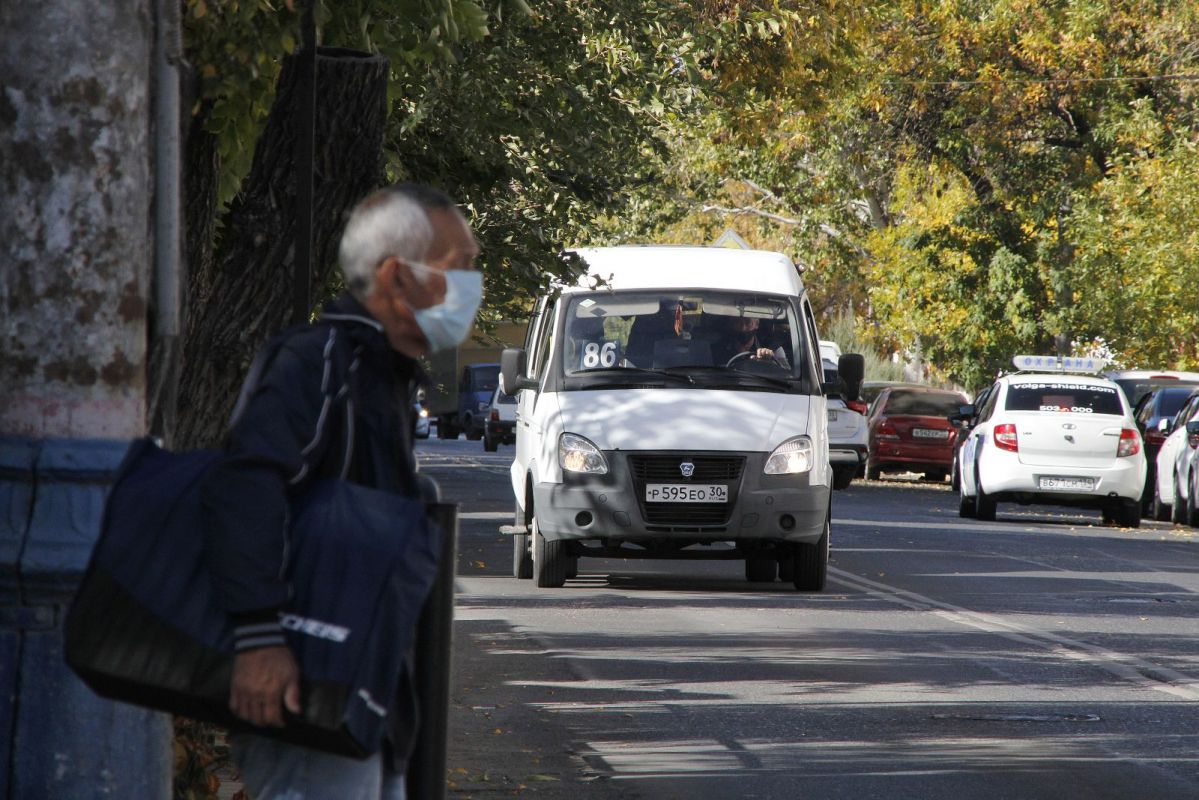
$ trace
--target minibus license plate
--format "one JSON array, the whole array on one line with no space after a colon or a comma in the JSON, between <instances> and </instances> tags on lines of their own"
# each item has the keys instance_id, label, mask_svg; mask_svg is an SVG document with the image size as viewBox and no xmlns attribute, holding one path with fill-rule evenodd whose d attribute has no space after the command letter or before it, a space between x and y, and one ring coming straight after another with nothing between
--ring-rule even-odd
<instances>
[{"instance_id":1,"label":"minibus license plate","mask_svg":"<svg viewBox=\"0 0 1199 800\"><path fill-rule=\"evenodd\" d=\"M705 503L728 503L728 487L724 485L659 484L647 484L645 498L646 502L682 502Z\"/></svg>"}]
</instances>

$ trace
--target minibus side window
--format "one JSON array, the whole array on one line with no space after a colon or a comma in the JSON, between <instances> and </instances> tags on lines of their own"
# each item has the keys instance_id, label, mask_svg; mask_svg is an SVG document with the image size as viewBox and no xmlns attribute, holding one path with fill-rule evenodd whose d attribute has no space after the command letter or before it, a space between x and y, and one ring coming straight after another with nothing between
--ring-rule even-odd
<instances>
[{"instance_id":1,"label":"minibus side window","mask_svg":"<svg viewBox=\"0 0 1199 800\"><path fill-rule=\"evenodd\" d=\"M534 338L529 354L528 362L529 378L540 379L549 352L552 324L552 308L546 304L542 308L537 320L538 324L537 330L533 334Z\"/></svg>"},{"instance_id":2,"label":"minibus side window","mask_svg":"<svg viewBox=\"0 0 1199 800\"><path fill-rule=\"evenodd\" d=\"M823 382L823 372L822 363L817 350L819 338L816 330L814 316L809 301L805 298L803 302L803 309L807 335L804 349L806 371L810 380L814 381L813 393L818 393L814 390Z\"/></svg>"}]
</instances>

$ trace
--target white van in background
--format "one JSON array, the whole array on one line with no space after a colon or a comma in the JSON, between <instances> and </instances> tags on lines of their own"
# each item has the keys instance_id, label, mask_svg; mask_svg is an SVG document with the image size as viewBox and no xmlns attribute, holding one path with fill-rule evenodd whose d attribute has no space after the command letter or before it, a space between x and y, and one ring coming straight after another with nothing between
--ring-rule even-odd
<instances>
[{"instance_id":1,"label":"white van in background","mask_svg":"<svg viewBox=\"0 0 1199 800\"><path fill-rule=\"evenodd\" d=\"M579 557L715 558L744 560L747 580L772 581L778 576L801 590L822 590L828 561L830 493L833 475L829 462L827 406L814 316L797 268L783 254L717 248L654 246L576 250L592 275L539 299L524 346L503 351L502 388L518 396L516 454L510 471L515 498L514 574L545 587L560 586L576 573ZM852 400L863 377L861 356L842 356L840 372Z\"/></svg>"}]
</instances>

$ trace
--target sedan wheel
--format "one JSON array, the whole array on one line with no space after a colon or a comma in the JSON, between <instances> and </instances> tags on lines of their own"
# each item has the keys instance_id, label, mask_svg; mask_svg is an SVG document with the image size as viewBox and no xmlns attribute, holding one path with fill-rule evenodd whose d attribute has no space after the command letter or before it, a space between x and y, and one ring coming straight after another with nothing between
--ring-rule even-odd
<instances>
[{"instance_id":1,"label":"sedan wheel","mask_svg":"<svg viewBox=\"0 0 1199 800\"><path fill-rule=\"evenodd\" d=\"M852 467L841 467L833 469L833 479L832 486L834 490L842 490L849 487L856 476L857 470L857 466Z\"/></svg>"},{"instance_id":2,"label":"sedan wheel","mask_svg":"<svg viewBox=\"0 0 1199 800\"><path fill-rule=\"evenodd\" d=\"M1171 514L1171 508L1169 504L1165 504L1162 500L1157 482L1155 480L1154 485L1154 494L1152 504L1152 516L1155 521L1168 521Z\"/></svg>"},{"instance_id":3,"label":"sedan wheel","mask_svg":"<svg viewBox=\"0 0 1199 800\"><path fill-rule=\"evenodd\" d=\"M977 494L975 498L975 514L976 518L982 521L994 521L996 516L997 506L997 501L986 495L980 483L977 487Z\"/></svg>"},{"instance_id":4,"label":"sedan wheel","mask_svg":"<svg viewBox=\"0 0 1199 800\"><path fill-rule=\"evenodd\" d=\"M1110 512L1111 522L1118 526L1128 528L1139 528L1142 517L1140 498L1122 500L1119 505L1113 507Z\"/></svg>"},{"instance_id":5,"label":"sedan wheel","mask_svg":"<svg viewBox=\"0 0 1199 800\"><path fill-rule=\"evenodd\" d=\"M1176 486L1175 502L1173 503L1171 511L1171 521L1176 524L1185 524L1187 516L1187 507L1186 496L1178 491Z\"/></svg>"},{"instance_id":6,"label":"sedan wheel","mask_svg":"<svg viewBox=\"0 0 1199 800\"><path fill-rule=\"evenodd\" d=\"M1199 503L1195 503L1196 497L1188 492L1187 499L1185 523L1191 527L1199 527Z\"/></svg>"},{"instance_id":7,"label":"sedan wheel","mask_svg":"<svg viewBox=\"0 0 1199 800\"><path fill-rule=\"evenodd\" d=\"M959 516L962 518L974 518L976 514L976 509L975 498L966 496L964 490L964 486L959 477L958 481L959 503ZM955 477L960 474L955 470Z\"/></svg>"}]
</instances>

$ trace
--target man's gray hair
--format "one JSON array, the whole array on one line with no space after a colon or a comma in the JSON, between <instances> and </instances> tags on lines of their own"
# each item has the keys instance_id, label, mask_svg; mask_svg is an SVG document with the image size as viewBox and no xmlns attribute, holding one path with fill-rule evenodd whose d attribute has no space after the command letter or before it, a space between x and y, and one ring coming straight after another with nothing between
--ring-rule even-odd
<instances>
[{"instance_id":1,"label":"man's gray hair","mask_svg":"<svg viewBox=\"0 0 1199 800\"><path fill-rule=\"evenodd\" d=\"M352 211L340 240L339 259L347 288L358 299L363 299L373 293L376 271L380 263L391 255L408 261L423 261L433 243L433 228L427 212L437 209L457 210L449 196L433 188L419 184L403 183L375 192L359 202Z\"/></svg>"}]
</instances>

